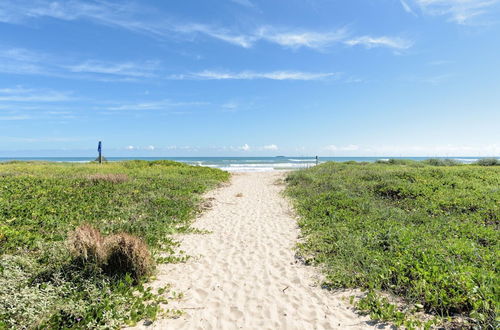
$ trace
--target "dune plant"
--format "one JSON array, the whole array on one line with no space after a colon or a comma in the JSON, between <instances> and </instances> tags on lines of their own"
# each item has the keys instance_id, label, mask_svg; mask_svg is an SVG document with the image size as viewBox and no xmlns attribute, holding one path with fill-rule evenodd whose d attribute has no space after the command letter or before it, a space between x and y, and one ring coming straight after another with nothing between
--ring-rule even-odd
<instances>
[{"instance_id":1,"label":"dune plant","mask_svg":"<svg viewBox=\"0 0 500 330\"><path fill-rule=\"evenodd\" d=\"M125 233L120 233L106 237L104 242L105 250L104 270L108 273L114 275L121 275L130 274L135 281L151 274L154 268L153 260L150 252L147 246L138 237Z\"/></svg>"},{"instance_id":2,"label":"dune plant","mask_svg":"<svg viewBox=\"0 0 500 330\"><path fill-rule=\"evenodd\" d=\"M164 302L163 288L158 291L145 288L144 282L153 269L153 258L161 252L167 255L157 260L170 261L169 254L174 254L177 245L171 234L189 231L192 219L201 209L201 194L229 177L228 173L215 169L191 166L170 161L131 161L100 164L60 164L44 162L0 162L0 329L49 328L115 328L144 319L153 320L160 312L160 304Z\"/></svg>"},{"instance_id":3,"label":"dune plant","mask_svg":"<svg viewBox=\"0 0 500 330\"><path fill-rule=\"evenodd\" d=\"M457 160L446 158L431 158L423 161L423 163L428 164L434 166L453 166L460 165L460 161L459 163Z\"/></svg>"},{"instance_id":4,"label":"dune plant","mask_svg":"<svg viewBox=\"0 0 500 330\"><path fill-rule=\"evenodd\" d=\"M479 159L476 163L477 165L486 166L496 166L500 165L500 160L497 158L481 158L483 159Z\"/></svg>"},{"instance_id":5,"label":"dune plant","mask_svg":"<svg viewBox=\"0 0 500 330\"><path fill-rule=\"evenodd\" d=\"M450 317L458 327L498 328L499 290L498 252L500 248L500 232L498 226L500 219L500 168L471 165L453 166L431 166L422 163L418 166L400 166L399 161L392 164L373 164L361 166L346 164L326 163L313 168L290 173L287 179L287 194L292 197L300 217L299 224L305 239L299 246L300 254L307 263L322 264L326 275L324 286L332 289L345 288L363 288L371 293L358 305L374 317L404 324L420 324L404 322L409 310L423 311L445 322ZM379 292L384 292L404 300L405 311L383 300Z\"/></svg>"}]
</instances>

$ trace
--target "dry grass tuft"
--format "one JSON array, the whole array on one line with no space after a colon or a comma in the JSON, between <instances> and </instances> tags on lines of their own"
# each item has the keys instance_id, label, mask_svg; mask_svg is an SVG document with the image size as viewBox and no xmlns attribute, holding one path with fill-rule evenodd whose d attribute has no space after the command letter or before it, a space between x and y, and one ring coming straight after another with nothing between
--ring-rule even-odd
<instances>
[{"instance_id":1,"label":"dry grass tuft","mask_svg":"<svg viewBox=\"0 0 500 330\"><path fill-rule=\"evenodd\" d=\"M86 178L90 181L94 183L105 182L117 183L121 183L125 182L129 180L129 177L125 174L114 174L112 173L106 174L99 173L97 174L88 175Z\"/></svg>"},{"instance_id":2,"label":"dry grass tuft","mask_svg":"<svg viewBox=\"0 0 500 330\"><path fill-rule=\"evenodd\" d=\"M123 275L128 273L136 280L144 276L150 275L154 268L154 263L147 245L137 237L126 233L121 233L105 237L95 228L90 225L82 225L69 234L68 245L71 253L75 258L81 262L94 264L101 268L107 273L111 275Z\"/></svg>"},{"instance_id":3,"label":"dry grass tuft","mask_svg":"<svg viewBox=\"0 0 500 330\"><path fill-rule=\"evenodd\" d=\"M90 262L100 264L106 259L106 253L104 247L104 239L99 231L90 225L85 224L75 229L68 237L69 248L72 255L76 258L84 262Z\"/></svg>"},{"instance_id":4,"label":"dry grass tuft","mask_svg":"<svg viewBox=\"0 0 500 330\"><path fill-rule=\"evenodd\" d=\"M243 193L239 193L234 196L238 197L243 197Z\"/></svg>"},{"instance_id":5,"label":"dry grass tuft","mask_svg":"<svg viewBox=\"0 0 500 330\"><path fill-rule=\"evenodd\" d=\"M135 236L125 233L120 233L107 237L105 240L105 244L107 256L105 268L105 271L111 274L122 274L129 273L135 280L151 274L154 267L153 260L146 244L141 240Z\"/></svg>"}]
</instances>

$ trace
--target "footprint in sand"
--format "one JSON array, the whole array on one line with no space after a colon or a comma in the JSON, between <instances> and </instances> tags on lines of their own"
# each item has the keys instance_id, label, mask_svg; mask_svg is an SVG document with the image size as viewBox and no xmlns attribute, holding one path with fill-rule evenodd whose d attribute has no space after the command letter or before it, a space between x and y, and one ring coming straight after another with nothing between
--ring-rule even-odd
<instances>
[{"instance_id":1,"label":"footprint in sand","mask_svg":"<svg viewBox=\"0 0 500 330\"><path fill-rule=\"evenodd\" d=\"M293 252L299 233L290 204L280 195L284 186L273 184L285 174L277 172L259 173L243 173L233 175L231 184L209 193L213 207L206 210L196 222L194 227L211 232L203 235L192 234L180 237L181 247L187 254L199 256L181 264L169 264L160 266L158 280L153 286L171 283L175 291L187 293L191 287L192 292L179 301L171 301L166 307L184 309L185 313L181 318L159 320L147 327L140 325L136 327L151 329L353 329L363 329L372 328L367 317L362 317L353 312L342 297L349 294L334 294L320 288L314 280L319 275L315 269L296 263Z\"/></svg>"}]
</instances>

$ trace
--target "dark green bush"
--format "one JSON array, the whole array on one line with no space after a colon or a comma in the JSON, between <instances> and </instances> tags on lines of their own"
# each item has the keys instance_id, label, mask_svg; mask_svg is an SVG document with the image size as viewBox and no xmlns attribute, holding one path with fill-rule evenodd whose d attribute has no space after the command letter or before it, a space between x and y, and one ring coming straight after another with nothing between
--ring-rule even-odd
<instances>
[{"instance_id":1,"label":"dark green bush","mask_svg":"<svg viewBox=\"0 0 500 330\"><path fill-rule=\"evenodd\" d=\"M446 158L442 159L438 158L429 158L431 159L424 160L423 163L434 166L453 166L460 165L460 162L456 161L457 160Z\"/></svg>"},{"instance_id":2,"label":"dark green bush","mask_svg":"<svg viewBox=\"0 0 500 330\"><path fill-rule=\"evenodd\" d=\"M500 160L496 158L481 158L483 159L479 159L476 163L477 165L486 166L496 166L500 165Z\"/></svg>"}]
</instances>

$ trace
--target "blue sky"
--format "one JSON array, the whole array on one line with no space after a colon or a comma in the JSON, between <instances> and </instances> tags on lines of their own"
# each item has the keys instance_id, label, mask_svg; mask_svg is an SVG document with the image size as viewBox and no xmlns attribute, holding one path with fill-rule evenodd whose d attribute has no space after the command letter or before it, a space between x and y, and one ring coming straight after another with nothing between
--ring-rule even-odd
<instances>
[{"instance_id":1,"label":"blue sky","mask_svg":"<svg viewBox=\"0 0 500 330\"><path fill-rule=\"evenodd\" d=\"M102 140L106 156L242 156L265 155L382 156L500 156L500 0L267 0L89 1L1 0L0 5L0 156L85 156L94 154L98 140Z\"/></svg>"}]
</instances>

